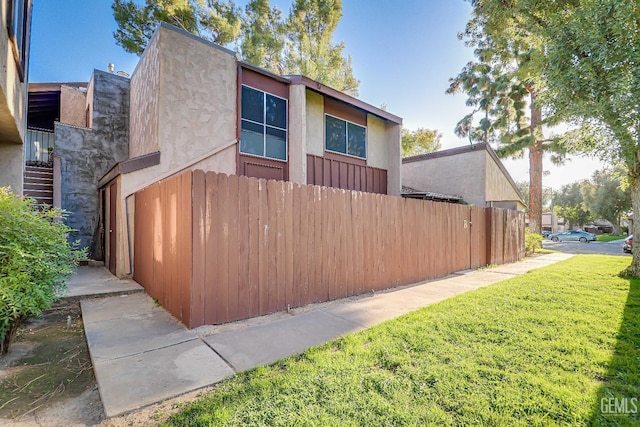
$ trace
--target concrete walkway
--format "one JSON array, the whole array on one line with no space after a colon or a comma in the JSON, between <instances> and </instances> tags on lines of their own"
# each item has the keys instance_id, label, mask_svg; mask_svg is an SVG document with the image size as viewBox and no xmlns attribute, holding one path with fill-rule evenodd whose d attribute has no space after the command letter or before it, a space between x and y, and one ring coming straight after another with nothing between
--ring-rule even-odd
<instances>
[{"instance_id":1,"label":"concrete walkway","mask_svg":"<svg viewBox=\"0 0 640 427\"><path fill-rule=\"evenodd\" d=\"M570 254L554 253L495 268L457 273L444 278L388 291L303 307L287 313L280 313L219 326L207 326L188 330L144 293L139 293L81 301L86 336L100 393L107 418L120 414L221 381L235 373L270 363L349 333L363 329L464 292L476 289L570 258Z\"/></svg>"}]
</instances>

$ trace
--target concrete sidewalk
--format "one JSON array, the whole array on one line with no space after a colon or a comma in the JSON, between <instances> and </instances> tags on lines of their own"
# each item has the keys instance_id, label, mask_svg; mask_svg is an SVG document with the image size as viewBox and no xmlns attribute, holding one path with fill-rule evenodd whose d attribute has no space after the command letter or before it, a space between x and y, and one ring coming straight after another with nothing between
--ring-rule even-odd
<instances>
[{"instance_id":1,"label":"concrete sidewalk","mask_svg":"<svg viewBox=\"0 0 640 427\"><path fill-rule=\"evenodd\" d=\"M304 307L287 313L280 313L219 326L207 326L188 330L144 293L81 301L86 336L103 405L108 417L120 414L221 381L235 373L270 363L349 333L363 329L464 292L483 287L569 258L574 255L554 253L495 268L457 273L443 279L425 282L393 290Z\"/></svg>"}]
</instances>

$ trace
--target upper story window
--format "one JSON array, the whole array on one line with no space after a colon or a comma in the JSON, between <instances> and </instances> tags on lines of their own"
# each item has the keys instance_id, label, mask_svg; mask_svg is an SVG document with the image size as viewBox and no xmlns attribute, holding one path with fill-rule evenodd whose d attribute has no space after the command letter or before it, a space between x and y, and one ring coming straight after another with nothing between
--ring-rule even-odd
<instances>
[{"instance_id":1,"label":"upper story window","mask_svg":"<svg viewBox=\"0 0 640 427\"><path fill-rule=\"evenodd\" d=\"M356 157L366 159L366 128L353 122L348 121L326 114L325 117L325 149L329 151Z\"/></svg>"},{"instance_id":2,"label":"upper story window","mask_svg":"<svg viewBox=\"0 0 640 427\"><path fill-rule=\"evenodd\" d=\"M20 78L23 82L26 74L26 63L28 47L29 1L30 0L9 0L9 10L7 26L9 37L12 47L14 58L18 67Z\"/></svg>"},{"instance_id":3,"label":"upper story window","mask_svg":"<svg viewBox=\"0 0 640 427\"><path fill-rule=\"evenodd\" d=\"M249 154L279 160L287 161L287 100L265 92L243 85L241 95L241 129L240 152L244 154Z\"/></svg>"}]
</instances>

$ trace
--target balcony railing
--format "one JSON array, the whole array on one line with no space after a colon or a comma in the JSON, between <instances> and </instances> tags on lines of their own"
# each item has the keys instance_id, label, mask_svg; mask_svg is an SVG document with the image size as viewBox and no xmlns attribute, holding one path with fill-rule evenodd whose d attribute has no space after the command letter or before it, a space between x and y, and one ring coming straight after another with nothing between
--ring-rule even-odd
<instances>
[{"instance_id":1,"label":"balcony railing","mask_svg":"<svg viewBox=\"0 0 640 427\"><path fill-rule=\"evenodd\" d=\"M47 130L33 129L27 129L25 144L25 161L37 161L48 162L49 158L49 152L54 149L55 135L53 132Z\"/></svg>"}]
</instances>

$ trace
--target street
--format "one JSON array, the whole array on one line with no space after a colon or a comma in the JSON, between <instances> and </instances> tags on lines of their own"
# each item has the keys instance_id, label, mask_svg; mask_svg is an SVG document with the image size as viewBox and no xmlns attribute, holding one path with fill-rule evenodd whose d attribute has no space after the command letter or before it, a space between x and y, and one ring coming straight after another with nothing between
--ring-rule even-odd
<instances>
[{"instance_id":1,"label":"street","mask_svg":"<svg viewBox=\"0 0 640 427\"><path fill-rule=\"evenodd\" d=\"M624 239L608 242L591 242L587 243L573 242L554 242L545 239L542 243L543 248L573 254L602 254L609 255L630 256L632 255L624 253L622 249L624 243Z\"/></svg>"}]
</instances>

